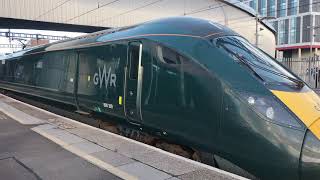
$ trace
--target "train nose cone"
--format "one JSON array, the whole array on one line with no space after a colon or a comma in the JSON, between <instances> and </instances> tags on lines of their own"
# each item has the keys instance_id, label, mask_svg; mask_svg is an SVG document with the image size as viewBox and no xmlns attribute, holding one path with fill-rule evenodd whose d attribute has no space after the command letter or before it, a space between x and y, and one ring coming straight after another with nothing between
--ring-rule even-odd
<instances>
[{"instance_id":1,"label":"train nose cone","mask_svg":"<svg viewBox=\"0 0 320 180\"><path fill-rule=\"evenodd\" d=\"M301 167L300 165L301 171L301 180L307 180L320 179L320 141L312 132L308 131L307 132L304 142L301 157Z\"/></svg>"}]
</instances>

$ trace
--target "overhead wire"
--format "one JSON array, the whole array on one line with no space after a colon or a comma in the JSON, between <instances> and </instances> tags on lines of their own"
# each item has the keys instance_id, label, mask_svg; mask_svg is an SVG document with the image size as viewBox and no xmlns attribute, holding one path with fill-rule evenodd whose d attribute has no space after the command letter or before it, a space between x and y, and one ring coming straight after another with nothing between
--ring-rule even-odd
<instances>
[{"instance_id":1,"label":"overhead wire","mask_svg":"<svg viewBox=\"0 0 320 180\"><path fill-rule=\"evenodd\" d=\"M138 7L124 12L116 15L114 16L108 17L98 22L97 22L93 24L98 24L103 23L109 20L110 19L124 15L140 9L142 9L149 6L153 5L160 2L165 1L163 0L157 0L152 2Z\"/></svg>"},{"instance_id":2,"label":"overhead wire","mask_svg":"<svg viewBox=\"0 0 320 180\"><path fill-rule=\"evenodd\" d=\"M208 11L219 8L226 6L229 6L229 4L235 5L238 4L248 2L251 0L247 1L240 1L233 3L225 4L214 6L213 5L215 4L212 4L206 7L200 8L196 10L194 10L190 12L185 13L185 15L190 15L199 13L203 12ZM290 6L292 7L287 6L286 8L276 9L278 10L268 11L271 12L280 12L282 10L287 10L295 8L300 7L308 6L314 4L319 4L320 2L312 2L314 3L306 2L308 3L300 4L297 6ZM295 3L293 2L289 3L286 4L291 5ZM275 5L277 5L276 3Z\"/></svg>"},{"instance_id":3,"label":"overhead wire","mask_svg":"<svg viewBox=\"0 0 320 180\"><path fill-rule=\"evenodd\" d=\"M205 7L189 12L184 13L183 15L190 15L207 11L219 8L226 6L229 6L230 2L229 4L223 4L215 6L212 6L215 4L208 5L210 6ZM278 10L269 11L269 13L275 12L279 12L283 10L287 10L300 7L308 6L312 4L319 4L320 2L315 2L311 3L307 2L309 3L300 4L297 6L287 6L286 8L276 9ZM104 22L108 20L122 15L127 14L131 12L142 8L137 8L132 10L131 10L121 14L110 17L107 18L103 20L96 23L95 24L103 23ZM232 3L230 3L234 5L238 4L248 2L250 1L237 1L239 2ZM295 4L292 2L290 3L288 3L288 5ZM157 2L162 1L164 0L158 0L160 1L155 1ZM153 4L152 2L151 6ZM145 6L141 7L144 8L144 7ZM246 18L248 17L243 17ZM251 17L254 18L256 17ZM240 17L239 19L241 19Z\"/></svg>"},{"instance_id":4,"label":"overhead wire","mask_svg":"<svg viewBox=\"0 0 320 180\"><path fill-rule=\"evenodd\" d=\"M72 0L66 0L64 1L62 2L64 3L58 4L63 1L60 1L57 3L58 5L50 9L42 14L41 14L37 17L33 19L36 20L37 20L41 17L53 11L62 6Z\"/></svg>"},{"instance_id":5,"label":"overhead wire","mask_svg":"<svg viewBox=\"0 0 320 180\"><path fill-rule=\"evenodd\" d=\"M308 6L312 4L320 4L320 2L309 3L308 1L308 3L300 4L296 6L290 6L292 7L287 6L287 8L283 8L278 10L270 11L268 12L277 12L283 10L287 10L300 7ZM242 19L252 19L247 21L256 21L255 17L254 16L252 17L248 17L244 16L239 18L229 19L229 21L231 21L240 19L244 18ZM235 24L243 22L244 21L238 21L236 22L226 24L229 26L232 24ZM237 29L243 27L247 27L247 25L243 26L241 26L234 28L233 26L232 29ZM217 23L222 23L225 21L217 21ZM204 10L201 12L205 11L208 11L208 9ZM294 4L292 3L287 3L290 4ZM216 7L213 9L217 8L219 7ZM298 9L297 10L298 12Z\"/></svg>"},{"instance_id":6,"label":"overhead wire","mask_svg":"<svg viewBox=\"0 0 320 180\"><path fill-rule=\"evenodd\" d=\"M96 24L102 23L116 17L121 16L146 7L160 2L165 0L158 0L147 4L130 10L119 14L117 15L106 18L98 22L93 23ZM230 2L229 4L223 4L215 6L213 6L214 4L208 5L210 6L203 7L199 9L188 12L184 12L183 16L184 15L190 15L207 11L223 7L225 6L229 6ZM275 12L279 12L283 10L288 10L300 7L308 6L312 4L319 4L320 2L314 2L312 3L308 2L309 3L300 4L296 6L290 6L295 3L293 2L289 2L291 3L287 3L287 7L286 8L276 9L278 10L267 11L269 12L268 14ZM114 0L110 2L102 5L83 13L69 19L64 22L69 22L75 19L90 13L98 9L120 1L121 0ZM72 0L66 0L59 4L53 8L40 15L35 19L37 19L51 12L67 3ZM231 4L235 5L241 3L250 2L248 1L237 1L239 2L231 3ZM237 20L235 19L228 19L231 20ZM246 17L242 17L246 19L248 18ZM239 19L243 19L241 18L236 18ZM230 25L230 23L227 24Z\"/></svg>"},{"instance_id":7,"label":"overhead wire","mask_svg":"<svg viewBox=\"0 0 320 180\"><path fill-rule=\"evenodd\" d=\"M161 1L162 1L164 0L159 0L154 2L141 7L136 8L129 11L125 12L121 14L110 17L107 18L103 20L98 22L99 23L107 21L109 19L119 16L132 12L145 7L148 6L152 5ZM220 5L217 7L213 7L211 6L215 4L212 4L210 5L199 9L203 9L208 10L205 8L210 7L211 9L209 10L217 8L224 6L229 6L225 4L224 5ZM184 15L188 15L194 13L194 12L193 10L190 14L190 12L188 13L184 12L183 16ZM233 3L231 4L236 4L240 3L249 2L250 0L246 1Z\"/></svg>"},{"instance_id":8,"label":"overhead wire","mask_svg":"<svg viewBox=\"0 0 320 180\"><path fill-rule=\"evenodd\" d=\"M113 0L113 1L106 3L102 5L98 5L98 7L92 9L76 16L69 19L64 22L69 22L80 17L90 13L94 11L104 7L115 3L121 0Z\"/></svg>"},{"instance_id":9,"label":"overhead wire","mask_svg":"<svg viewBox=\"0 0 320 180\"><path fill-rule=\"evenodd\" d=\"M226 24L229 26L233 24L236 24L241 23L245 21L256 21L255 17L251 17L244 16L240 17L231 19L228 20L231 21L238 20L242 20L243 21L238 21L231 23ZM287 10L300 7L309 6L311 4L319 4L320 2L316 2L314 3L307 3L301 4L297 6L293 6L281 9L282 10ZM245 25L236 27L232 27L232 29L237 29L250 26L256 26L254 25L246 25L248 24ZM222 23L225 21L215 21L218 23ZM281 10L278 10L274 11L268 11L270 12L274 12L279 11ZM292 4L294 3L290 3L288 4ZM298 12L298 9L297 10Z\"/></svg>"},{"instance_id":10,"label":"overhead wire","mask_svg":"<svg viewBox=\"0 0 320 180\"><path fill-rule=\"evenodd\" d=\"M231 22L230 24L230 22L227 24L226 25L228 26L234 24L243 23L241 22L248 21L246 22L251 21L253 21L254 20L255 22L255 17L241 16L243 17L239 17L230 19L227 20L230 21L241 20L242 21ZM225 21L223 20L219 21L216 21L216 23L222 23Z\"/></svg>"},{"instance_id":11,"label":"overhead wire","mask_svg":"<svg viewBox=\"0 0 320 180\"><path fill-rule=\"evenodd\" d=\"M191 11L183 14L186 15L190 15L206 11L210 10L215 9L226 6L229 6L229 4L233 4L234 5L243 3L251 1L249 0L245 1L240 1L233 3L225 4L227 3L223 4L219 4L218 6L213 6L217 4L217 3L212 4L208 6L203 7L196 10Z\"/></svg>"}]
</instances>

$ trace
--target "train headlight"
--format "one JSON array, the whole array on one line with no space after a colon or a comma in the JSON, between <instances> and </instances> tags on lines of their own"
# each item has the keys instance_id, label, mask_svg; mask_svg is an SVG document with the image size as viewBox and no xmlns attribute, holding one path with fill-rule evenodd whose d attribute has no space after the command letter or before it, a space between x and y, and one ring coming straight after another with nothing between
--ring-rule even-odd
<instances>
[{"instance_id":1,"label":"train headlight","mask_svg":"<svg viewBox=\"0 0 320 180\"><path fill-rule=\"evenodd\" d=\"M248 103L251 105L253 105L255 102L254 96L253 98L251 95L248 99Z\"/></svg>"},{"instance_id":2,"label":"train headlight","mask_svg":"<svg viewBox=\"0 0 320 180\"><path fill-rule=\"evenodd\" d=\"M280 102L279 102L271 96L263 96L250 93L242 92L238 92L241 98L241 99L245 100L248 105L256 112L260 115L262 115L265 119L273 122L278 123L292 127L297 127L297 128L301 127L301 126L294 115Z\"/></svg>"},{"instance_id":3,"label":"train headlight","mask_svg":"<svg viewBox=\"0 0 320 180\"><path fill-rule=\"evenodd\" d=\"M274 111L272 107L268 107L266 111L266 115L268 118L273 120L274 118Z\"/></svg>"}]
</instances>

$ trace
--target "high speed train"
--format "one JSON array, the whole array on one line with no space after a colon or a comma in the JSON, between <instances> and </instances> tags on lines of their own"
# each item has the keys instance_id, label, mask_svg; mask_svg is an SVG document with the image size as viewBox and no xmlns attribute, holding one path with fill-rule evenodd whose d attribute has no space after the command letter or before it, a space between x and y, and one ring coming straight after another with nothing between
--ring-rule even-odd
<instances>
[{"instance_id":1,"label":"high speed train","mask_svg":"<svg viewBox=\"0 0 320 180\"><path fill-rule=\"evenodd\" d=\"M247 40L228 28L210 21L187 17L176 17L152 21L128 27L103 31L68 40L26 49L0 58L0 87L5 90L17 92L75 107L78 111L109 116L123 122L139 132L147 132L152 135L189 149L198 160L243 176L260 179L282 179L299 180L320 179L320 98L303 81L264 52L250 44Z\"/></svg>"}]
</instances>

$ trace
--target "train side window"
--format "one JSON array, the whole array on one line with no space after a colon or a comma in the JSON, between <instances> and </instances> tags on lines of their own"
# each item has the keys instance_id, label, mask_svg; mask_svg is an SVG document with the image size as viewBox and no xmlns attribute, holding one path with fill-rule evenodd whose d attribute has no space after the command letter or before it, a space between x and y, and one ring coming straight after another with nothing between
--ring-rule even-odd
<instances>
[{"instance_id":1,"label":"train side window","mask_svg":"<svg viewBox=\"0 0 320 180\"><path fill-rule=\"evenodd\" d=\"M179 55L175 52L172 50L168 48L164 47L158 45L157 48L157 55L159 59L162 63L169 64L180 64L179 57Z\"/></svg>"},{"instance_id":2,"label":"train side window","mask_svg":"<svg viewBox=\"0 0 320 180\"><path fill-rule=\"evenodd\" d=\"M138 77L139 55L140 47L140 43L136 42L132 42L134 43L130 43L129 50L129 55L130 71L130 79L137 79Z\"/></svg>"}]
</instances>

